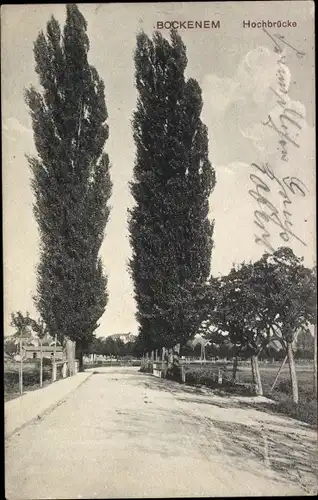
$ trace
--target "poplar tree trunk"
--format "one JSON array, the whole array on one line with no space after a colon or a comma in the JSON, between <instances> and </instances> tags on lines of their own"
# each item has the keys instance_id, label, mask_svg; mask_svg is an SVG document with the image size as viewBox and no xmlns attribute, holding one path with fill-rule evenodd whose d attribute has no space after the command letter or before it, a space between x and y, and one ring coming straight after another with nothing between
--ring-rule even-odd
<instances>
[{"instance_id":1,"label":"poplar tree trunk","mask_svg":"<svg viewBox=\"0 0 318 500\"><path fill-rule=\"evenodd\" d=\"M72 376L75 374L75 343L69 339L66 342L66 351L67 359L68 363L69 375Z\"/></svg>"},{"instance_id":2,"label":"poplar tree trunk","mask_svg":"<svg viewBox=\"0 0 318 500\"><path fill-rule=\"evenodd\" d=\"M84 371L83 364L83 351L80 342L76 342L75 353L75 357L79 362L79 372L80 372Z\"/></svg>"},{"instance_id":3,"label":"poplar tree trunk","mask_svg":"<svg viewBox=\"0 0 318 500\"><path fill-rule=\"evenodd\" d=\"M294 404L299 402L298 386L296 370L294 360L294 356L291 342L287 342L287 353L289 365L290 376L292 389L292 394Z\"/></svg>"},{"instance_id":4,"label":"poplar tree trunk","mask_svg":"<svg viewBox=\"0 0 318 500\"><path fill-rule=\"evenodd\" d=\"M261 396L263 395L263 391L260 373L259 368L258 360L258 356L257 355L253 355L251 359L252 363L252 369L253 377L255 381L256 390L256 394L259 396Z\"/></svg>"}]
</instances>

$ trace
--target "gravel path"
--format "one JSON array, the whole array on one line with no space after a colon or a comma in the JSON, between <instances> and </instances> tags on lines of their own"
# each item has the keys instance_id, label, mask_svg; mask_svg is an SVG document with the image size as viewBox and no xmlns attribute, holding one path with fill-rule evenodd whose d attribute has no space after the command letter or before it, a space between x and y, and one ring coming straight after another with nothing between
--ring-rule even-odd
<instances>
[{"instance_id":1,"label":"gravel path","mask_svg":"<svg viewBox=\"0 0 318 500\"><path fill-rule=\"evenodd\" d=\"M227 496L309 495L317 492L316 460L317 456L316 435L309 427L296 421L249 408L242 398L215 397L211 392L181 385L138 372L138 368L104 368L92 376L49 414L24 428L6 441L6 500L42 499L113 498Z\"/></svg>"}]
</instances>

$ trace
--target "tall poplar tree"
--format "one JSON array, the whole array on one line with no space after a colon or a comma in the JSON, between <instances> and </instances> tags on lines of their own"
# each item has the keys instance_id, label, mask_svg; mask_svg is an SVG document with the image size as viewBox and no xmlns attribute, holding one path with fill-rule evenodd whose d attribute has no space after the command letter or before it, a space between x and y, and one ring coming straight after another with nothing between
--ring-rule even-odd
<instances>
[{"instance_id":1,"label":"tall poplar tree","mask_svg":"<svg viewBox=\"0 0 318 500\"><path fill-rule=\"evenodd\" d=\"M198 301L202 287L210 273L213 225L208 219L209 197L215 184L215 173L208 158L208 142L207 129L200 119L202 101L200 85L193 79L186 79L184 74L187 63L186 50L180 36L172 29L170 42L157 31L150 40L143 32L138 35L135 56L135 75L138 94L137 107L133 119L133 128L136 151L133 180L131 190L136 204L130 212L130 239L133 251L130 267L134 283L139 325L139 345L146 349L161 347L171 347L178 343L183 344L198 331L201 320Z\"/></svg>"},{"instance_id":2,"label":"tall poplar tree","mask_svg":"<svg viewBox=\"0 0 318 500\"><path fill-rule=\"evenodd\" d=\"M103 83L96 70L88 61L89 41L86 33L87 27L86 21L75 4L67 4L66 9L66 21L63 32L57 20L53 16L47 24L47 33L40 32L34 45L35 66L41 88L40 92L33 87L26 90L25 97L31 113L37 156L28 158L32 173L32 186L35 196L34 212L38 224L40 237L40 261L37 272L37 286L36 305L51 335L57 335L59 340L70 339L76 342L76 353L81 365L84 346L92 340L94 331L98 326L98 321L105 309L108 300L107 280L99 253L109 215L108 201L111 194L110 168L108 155L102 150L108 137L107 112Z\"/></svg>"}]
</instances>

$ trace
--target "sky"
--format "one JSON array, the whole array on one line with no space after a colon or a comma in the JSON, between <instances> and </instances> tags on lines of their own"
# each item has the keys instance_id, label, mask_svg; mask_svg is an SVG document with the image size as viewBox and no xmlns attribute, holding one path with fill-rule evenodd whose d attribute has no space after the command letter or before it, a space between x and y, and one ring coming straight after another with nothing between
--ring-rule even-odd
<instances>
[{"instance_id":1,"label":"sky","mask_svg":"<svg viewBox=\"0 0 318 500\"><path fill-rule=\"evenodd\" d=\"M110 136L104 148L110 156L113 193L110 201L111 214L101 252L108 279L109 302L96 333L99 337L121 332L137 332L133 286L126 266L131 253L128 237L127 210L133 203L128 184L132 179L135 149L131 129L131 118L136 105L133 59L137 33L142 29L151 37L158 22L173 21L220 20L220 28L190 29L182 27L178 30L187 48L188 64L185 77L197 79L202 89L204 103L201 118L208 128L210 160L216 173L216 186L210 198L210 217L215 223L211 270L214 275L226 274L234 263L257 260L266 249L275 249L283 245L290 246L297 255L304 257L305 265L312 266L316 256L315 222L315 196L314 3L307 1L262 2L109 4L77 4L87 21L90 43L89 62L95 66L104 81L109 118ZM23 96L24 89L32 84L39 86L34 67L33 42L53 14L63 27L65 19L65 4L28 5L2 5L1 56L2 82L3 211L4 279L4 333L11 333L10 314L19 310L37 317L32 298L36 291L35 267L38 262L38 233L32 210L33 196L30 186L30 173L25 154L35 154L30 117ZM295 27L243 27L243 21L297 22ZM162 35L169 37L169 29L161 29Z\"/></svg>"}]
</instances>

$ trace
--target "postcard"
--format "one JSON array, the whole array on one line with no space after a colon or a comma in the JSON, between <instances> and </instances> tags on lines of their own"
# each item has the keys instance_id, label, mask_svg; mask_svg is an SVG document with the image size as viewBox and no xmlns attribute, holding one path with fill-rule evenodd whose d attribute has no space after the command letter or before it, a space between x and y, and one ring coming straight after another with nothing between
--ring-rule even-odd
<instances>
[{"instance_id":1,"label":"postcard","mask_svg":"<svg viewBox=\"0 0 318 500\"><path fill-rule=\"evenodd\" d=\"M155 498L317 495L317 413L315 75L314 1L265 1L38 4L3 5L1 11L1 65L4 298L5 497L9 500L100 498Z\"/></svg>"}]
</instances>

